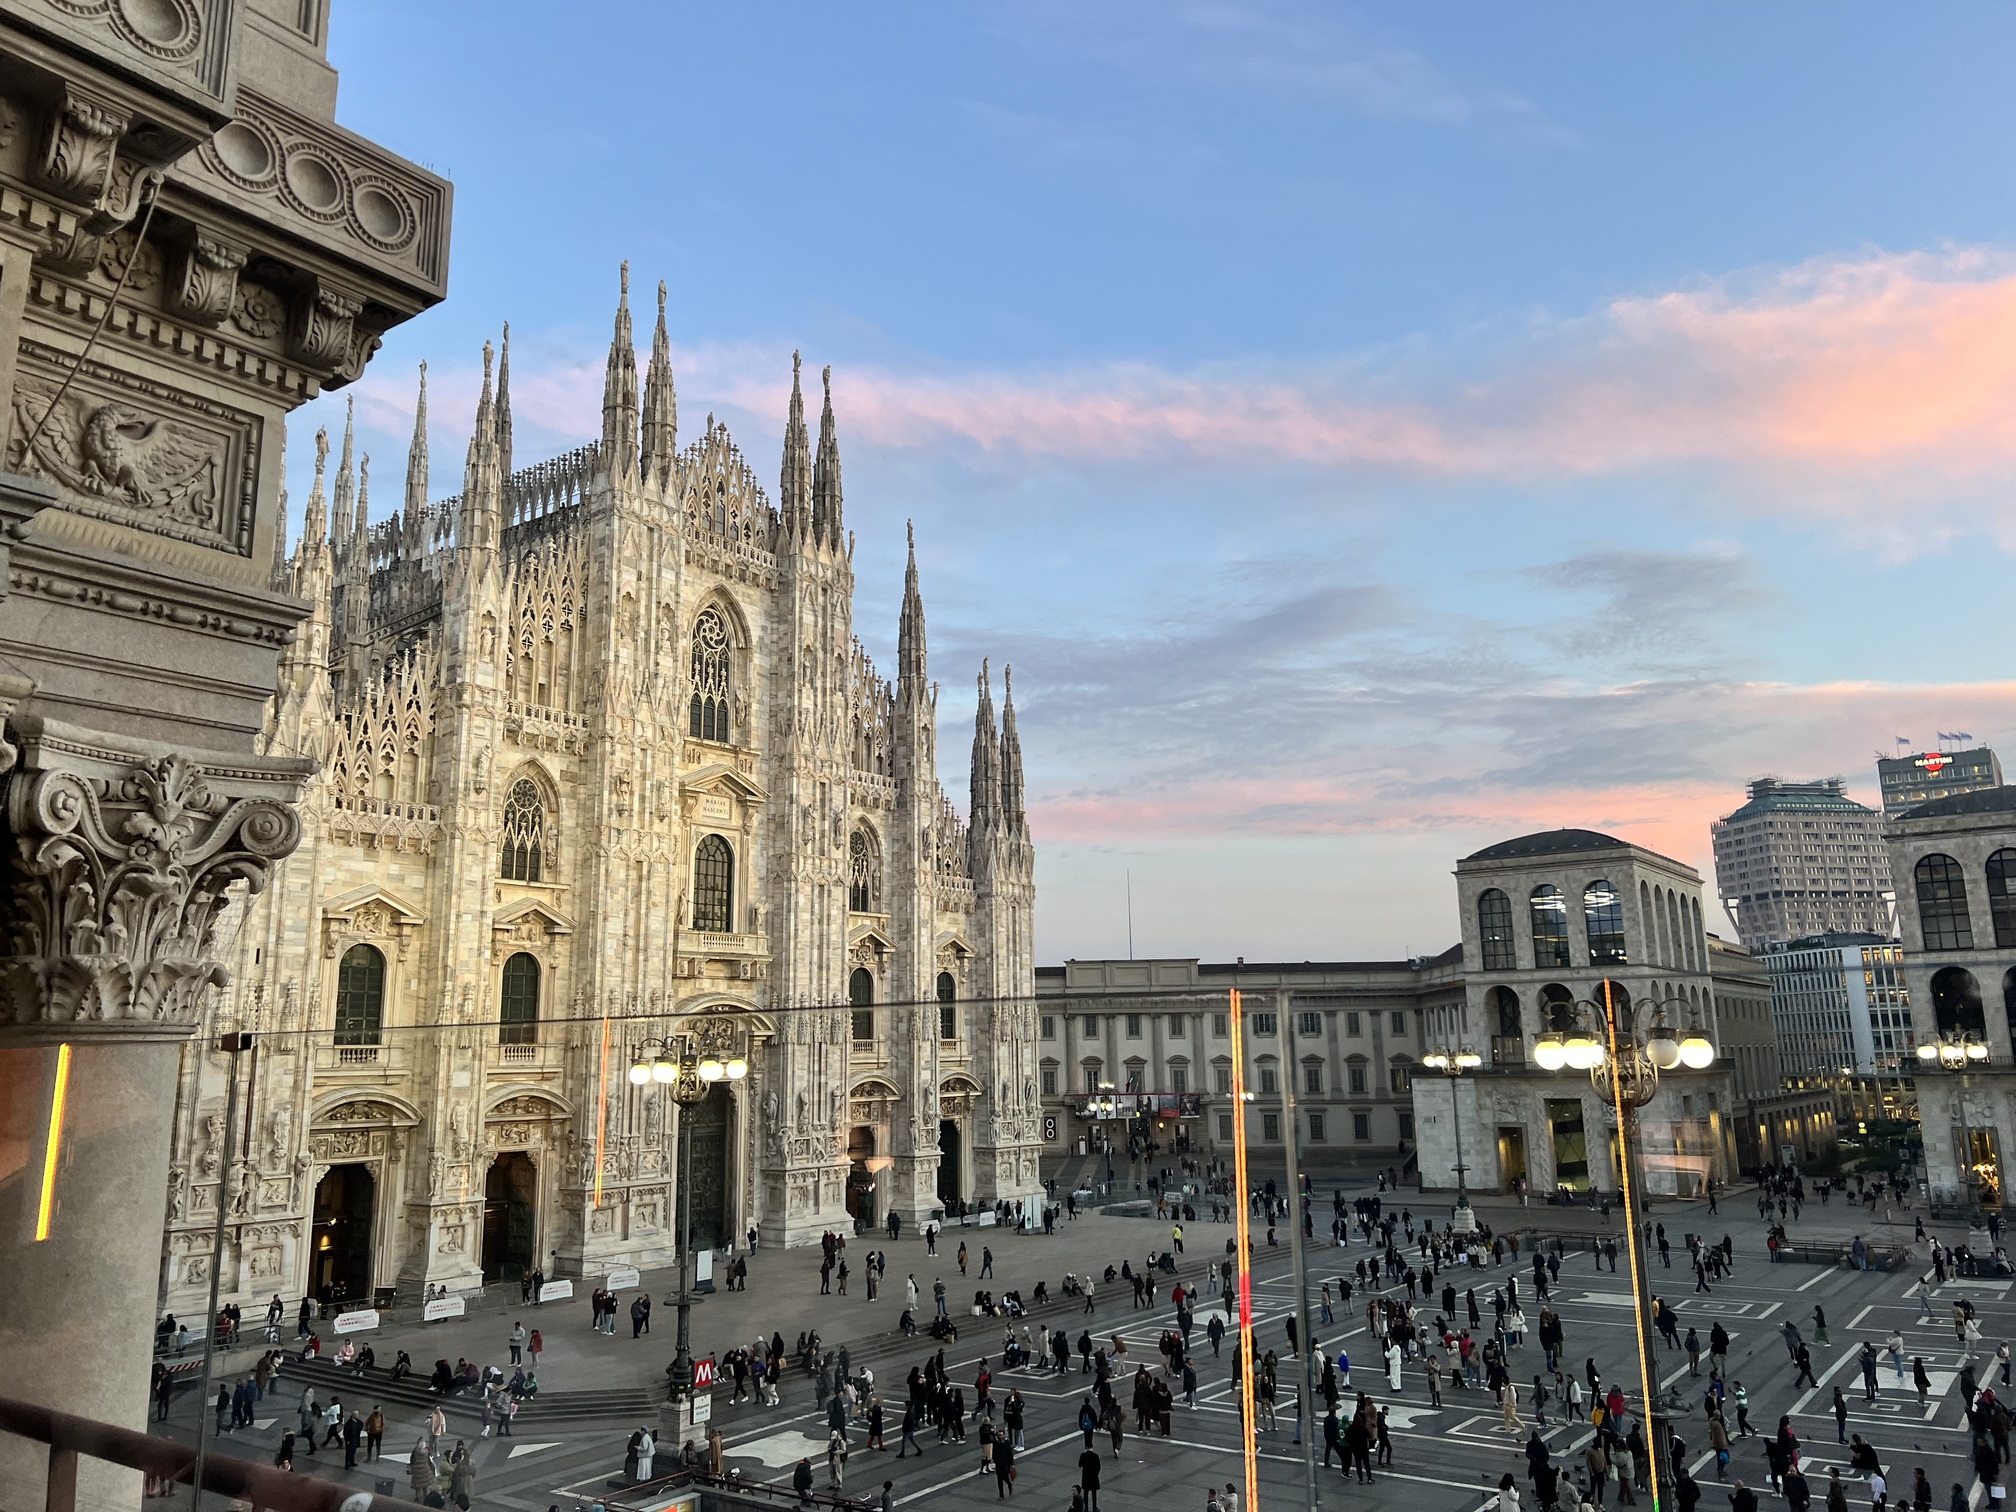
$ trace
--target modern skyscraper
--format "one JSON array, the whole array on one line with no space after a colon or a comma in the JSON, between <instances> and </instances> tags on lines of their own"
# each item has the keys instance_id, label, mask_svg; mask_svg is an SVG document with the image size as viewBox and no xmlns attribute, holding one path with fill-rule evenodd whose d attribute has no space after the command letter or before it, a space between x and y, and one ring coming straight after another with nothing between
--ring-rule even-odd
<instances>
[{"instance_id":1,"label":"modern skyscraper","mask_svg":"<svg viewBox=\"0 0 2016 1512\"><path fill-rule=\"evenodd\" d=\"M1754 953L1799 937L1830 932L1868 932L1890 936L1892 887L1879 814L1847 797L1841 777L1796 783L1765 776L1749 783L1747 804L1711 826L1719 894L1746 947Z\"/></svg>"},{"instance_id":2,"label":"modern skyscraper","mask_svg":"<svg viewBox=\"0 0 2016 1512\"><path fill-rule=\"evenodd\" d=\"M1956 751L1933 750L1877 761L1884 818L1889 819L1918 804L2003 785L1998 757L1986 746Z\"/></svg>"}]
</instances>

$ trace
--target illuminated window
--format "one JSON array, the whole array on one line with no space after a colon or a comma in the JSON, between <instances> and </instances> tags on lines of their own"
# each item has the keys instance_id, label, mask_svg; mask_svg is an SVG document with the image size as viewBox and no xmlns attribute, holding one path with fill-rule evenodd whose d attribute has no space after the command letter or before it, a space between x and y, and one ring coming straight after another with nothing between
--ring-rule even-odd
<instances>
[{"instance_id":1,"label":"illuminated window","mask_svg":"<svg viewBox=\"0 0 2016 1512\"><path fill-rule=\"evenodd\" d=\"M1396 1062L1389 1069L1389 1088L1393 1094L1407 1094L1411 1088L1411 1066L1403 1062Z\"/></svg>"},{"instance_id":2,"label":"illuminated window","mask_svg":"<svg viewBox=\"0 0 2016 1512\"><path fill-rule=\"evenodd\" d=\"M1512 912L1509 897L1501 890L1493 888L1483 892L1478 899L1478 908L1483 968L1488 971L1516 969L1516 955L1512 932Z\"/></svg>"},{"instance_id":3,"label":"illuminated window","mask_svg":"<svg viewBox=\"0 0 2016 1512\"><path fill-rule=\"evenodd\" d=\"M1544 884L1534 889L1529 899L1529 924L1533 942L1536 968L1565 967L1571 965L1567 929L1567 904L1559 889L1551 884Z\"/></svg>"},{"instance_id":4,"label":"illuminated window","mask_svg":"<svg viewBox=\"0 0 2016 1512\"><path fill-rule=\"evenodd\" d=\"M506 880L537 883L542 880L544 844L543 805L537 785L529 779L520 779L510 789L502 813L502 836L501 876Z\"/></svg>"},{"instance_id":5,"label":"illuminated window","mask_svg":"<svg viewBox=\"0 0 2016 1512\"><path fill-rule=\"evenodd\" d=\"M539 1003L541 970L537 959L528 953L518 952L509 957L504 966L501 979L499 1044L535 1044Z\"/></svg>"},{"instance_id":6,"label":"illuminated window","mask_svg":"<svg viewBox=\"0 0 2016 1512\"><path fill-rule=\"evenodd\" d=\"M702 611L694 626L692 654L692 690L689 707L689 736L712 742L730 742L730 646L725 623L718 609L710 606Z\"/></svg>"},{"instance_id":7,"label":"illuminated window","mask_svg":"<svg viewBox=\"0 0 2016 1512\"><path fill-rule=\"evenodd\" d=\"M1624 964L1627 960L1620 893L1606 880L1597 880L1586 886L1584 896L1585 924L1591 965Z\"/></svg>"},{"instance_id":8,"label":"illuminated window","mask_svg":"<svg viewBox=\"0 0 2016 1512\"><path fill-rule=\"evenodd\" d=\"M1924 950L1931 951L1971 949L1973 945L1964 874L1958 862L1951 856L1937 853L1921 857L1913 870Z\"/></svg>"}]
</instances>

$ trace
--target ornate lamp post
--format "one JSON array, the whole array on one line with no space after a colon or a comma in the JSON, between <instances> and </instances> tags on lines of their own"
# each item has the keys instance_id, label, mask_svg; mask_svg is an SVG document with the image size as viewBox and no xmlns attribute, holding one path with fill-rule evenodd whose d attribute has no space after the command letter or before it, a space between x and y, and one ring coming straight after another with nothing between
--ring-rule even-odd
<instances>
[{"instance_id":1,"label":"ornate lamp post","mask_svg":"<svg viewBox=\"0 0 2016 1512\"><path fill-rule=\"evenodd\" d=\"M679 1289L676 1297L677 1331L675 1357L670 1374L671 1395L676 1401L692 1395L694 1374L690 1345L690 1273L692 1246L691 1217L691 1144L688 1125L690 1110L704 1100L717 1082L742 1080L748 1073L747 1060L740 1056L727 1059L700 1055L693 1035L681 1035L675 1039L649 1039L637 1047L627 1078L637 1087L654 1082L666 1085L681 1112L678 1133L680 1158L679 1199Z\"/></svg>"},{"instance_id":2,"label":"ornate lamp post","mask_svg":"<svg viewBox=\"0 0 2016 1512\"><path fill-rule=\"evenodd\" d=\"M1535 1060L1544 1071L1585 1070L1612 1113L1623 1150L1620 1165L1622 1207L1633 1281L1636 1338L1651 1460L1651 1491L1655 1512L1662 1506L1662 1477L1670 1483L1673 1473L1670 1436L1654 1418L1655 1410L1671 1410L1657 1398L1652 1362L1655 1347L1650 1340L1651 1297L1641 1241L1644 1194L1641 1147L1637 1137L1637 1113L1657 1095L1659 1075L1682 1067L1698 1071L1714 1063L1715 1045L1697 1023L1678 1035L1667 1020L1668 1002L1681 1014L1691 1014L1691 1004L1679 997L1649 1005L1642 1039L1622 1021L1629 1004L1617 999L1608 980L1603 981L1602 1000L1569 1004L1570 1028L1543 1034L1535 1043Z\"/></svg>"},{"instance_id":3,"label":"ornate lamp post","mask_svg":"<svg viewBox=\"0 0 2016 1512\"><path fill-rule=\"evenodd\" d=\"M1936 1066L1959 1076L1959 1086L1954 1101L1954 1119L1957 1135L1957 1158L1963 1182L1966 1214L1971 1221L1980 1217L1979 1177L1972 1150L1971 1128L1966 1115L1966 1096L1969 1070L1989 1059L1990 1048L1970 1032L1956 1030L1918 1047L1916 1056L1927 1071Z\"/></svg>"},{"instance_id":4,"label":"ornate lamp post","mask_svg":"<svg viewBox=\"0 0 2016 1512\"><path fill-rule=\"evenodd\" d=\"M1445 1076L1449 1080L1455 1147L1455 1170L1458 1180L1458 1198L1451 1226L1456 1232L1475 1233L1477 1222L1467 1195L1466 1170L1461 1143L1460 1110L1456 1084L1458 1078L1481 1065L1482 1057L1473 1051L1445 1047L1424 1055L1421 1063Z\"/></svg>"}]
</instances>

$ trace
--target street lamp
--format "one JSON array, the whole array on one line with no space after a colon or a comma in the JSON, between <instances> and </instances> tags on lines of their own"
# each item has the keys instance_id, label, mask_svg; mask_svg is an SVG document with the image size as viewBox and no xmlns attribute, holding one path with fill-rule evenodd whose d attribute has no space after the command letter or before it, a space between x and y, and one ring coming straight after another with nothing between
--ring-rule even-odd
<instances>
[{"instance_id":1,"label":"street lamp","mask_svg":"<svg viewBox=\"0 0 2016 1512\"><path fill-rule=\"evenodd\" d=\"M1632 1271L1642 1395L1652 1455L1652 1494L1655 1507L1661 1503L1660 1479L1673 1477L1670 1439L1652 1419L1657 1398L1647 1331L1651 1314L1650 1282L1644 1270L1641 1237L1644 1190L1641 1151L1636 1135L1637 1113L1657 1096L1659 1073L1679 1069L1702 1070L1713 1064L1717 1051L1684 997L1656 1002L1641 1010L1645 1027L1635 1032L1622 1021L1629 1003L1619 1000L1607 979L1602 985L1602 1000L1567 1004L1569 1028L1552 1031L1536 1040L1535 1059L1544 1071L1584 1070L1613 1113L1622 1150L1620 1165L1622 1207ZM1687 1016L1689 1027L1679 1034L1668 1020L1669 1000L1676 1012Z\"/></svg>"},{"instance_id":2,"label":"street lamp","mask_svg":"<svg viewBox=\"0 0 2016 1512\"><path fill-rule=\"evenodd\" d=\"M1978 1217L1980 1210L1979 1190L1980 1173L1973 1155L1971 1128L1966 1116L1967 1072L1989 1059L1990 1047L1967 1031L1956 1030L1919 1046L1916 1053L1922 1065L1928 1070L1936 1066L1961 1076L1960 1088L1954 1100L1954 1119L1958 1133L1958 1161L1965 1186L1965 1204L1969 1219Z\"/></svg>"},{"instance_id":3,"label":"street lamp","mask_svg":"<svg viewBox=\"0 0 2016 1512\"><path fill-rule=\"evenodd\" d=\"M741 1055L726 1059L700 1054L694 1036L682 1035L676 1039L648 1039L637 1047L627 1077L635 1087L655 1083L669 1086L671 1096L680 1109L679 1138L680 1166L679 1193L679 1289L676 1297L677 1331L675 1357L670 1374L671 1395L675 1400L691 1396L694 1374L690 1345L690 1313L693 1302L689 1287L692 1245L691 1216L691 1146L687 1115L722 1081L740 1081L748 1075L748 1063Z\"/></svg>"},{"instance_id":4,"label":"street lamp","mask_svg":"<svg viewBox=\"0 0 2016 1512\"><path fill-rule=\"evenodd\" d=\"M1458 1178L1458 1199L1451 1223L1452 1230L1462 1233L1476 1232L1477 1222L1467 1195L1466 1170L1462 1152L1460 1128L1460 1107L1455 1082L1466 1072L1475 1069L1482 1064L1481 1056L1469 1050L1441 1048L1424 1055L1421 1064L1446 1076L1449 1082L1456 1158L1454 1167Z\"/></svg>"}]
</instances>

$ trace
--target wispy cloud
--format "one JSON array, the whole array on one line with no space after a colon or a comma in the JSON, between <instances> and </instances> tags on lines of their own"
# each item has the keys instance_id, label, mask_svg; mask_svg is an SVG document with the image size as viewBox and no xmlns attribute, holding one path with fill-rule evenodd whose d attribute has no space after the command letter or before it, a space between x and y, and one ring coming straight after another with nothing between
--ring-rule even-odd
<instances>
[{"instance_id":1,"label":"wispy cloud","mask_svg":"<svg viewBox=\"0 0 2016 1512\"><path fill-rule=\"evenodd\" d=\"M1658 473L1691 477L1740 510L1842 520L1900 550L1919 550L1976 530L2016 548L2016 518L2001 506L2006 485L2016 482L2016 257L1985 249L1870 254L1717 278L1687 289L1622 297L1587 315L1533 318L1514 335L1426 337L1400 352L1345 353L1325 363L1254 358L1177 370L1141 361L1013 371L842 366L835 381L844 435L851 441L1004 469L1225 466L1320 470L1347 477L1536 485ZM789 378L785 350L743 344L676 350L687 431L710 402L776 431ZM519 421L556 438L592 435L599 425L601 354L550 352L544 362L520 360L513 380ZM476 382L473 362L436 368L436 423L464 434ZM410 380L375 372L361 387L363 407L396 431L410 414Z\"/></svg>"}]
</instances>

